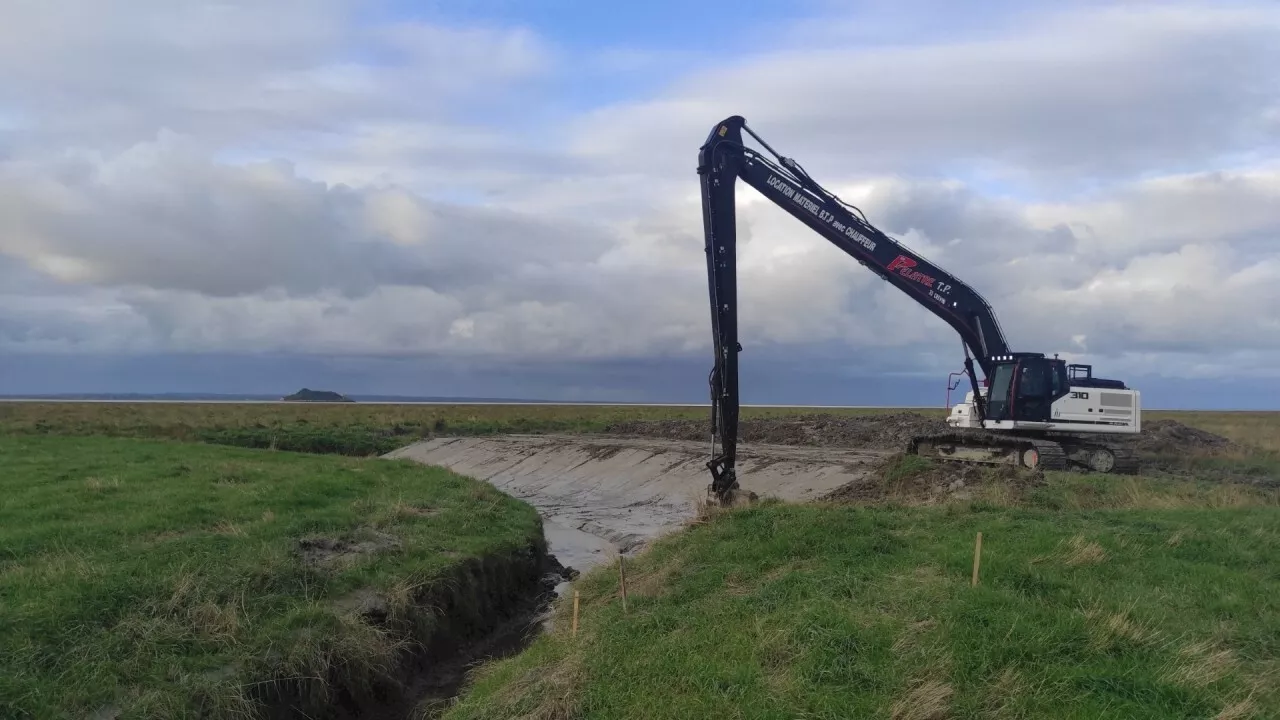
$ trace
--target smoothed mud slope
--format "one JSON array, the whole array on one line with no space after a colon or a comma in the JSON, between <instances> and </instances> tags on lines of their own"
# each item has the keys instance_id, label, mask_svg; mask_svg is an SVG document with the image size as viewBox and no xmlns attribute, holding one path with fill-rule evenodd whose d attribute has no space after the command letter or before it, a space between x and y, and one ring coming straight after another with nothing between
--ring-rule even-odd
<instances>
[{"instance_id":1,"label":"smoothed mud slope","mask_svg":"<svg viewBox=\"0 0 1280 720\"><path fill-rule=\"evenodd\" d=\"M437 438L397 450L387 456L442 466L465 475L490 482L499 489L534 506L544 518L550 549L564 565L583 571L599 563L611 561L619 552L630 553L694 517L711 477L706 467L710 447L704 442L654 438L628 438L593 436L512 435L491 437ZM820 448L754 444L741 447L739 454L739 480L742 487L761 496L805 502L867 476L873 464L885 453L872 450Z\"/></svg>"}]
</instances>

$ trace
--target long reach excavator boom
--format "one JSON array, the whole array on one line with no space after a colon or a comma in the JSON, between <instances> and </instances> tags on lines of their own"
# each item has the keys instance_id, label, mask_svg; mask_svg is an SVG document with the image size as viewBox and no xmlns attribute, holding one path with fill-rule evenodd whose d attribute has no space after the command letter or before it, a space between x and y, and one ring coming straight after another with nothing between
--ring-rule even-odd
<instances>
[{"instance_id":1,"label":"long reach excavator boom","mask_svg":"<svg viewBox=\"0 0 1280 720\"><path fill-rule=\"evenodd\" d=\"M1137 393L1117 381L1093 380L1091 366L1071 365L1071 371L1087 370L1087 377L1069 376L1065 362L1036 353L1013 353L990 305L975 289L874 227L861 212L821 186L795 160L779 155L736 114L715 125L700 149L697 172L700 176L715 362L710 379L712 407L713 451L708 466L712 475L710 491L722 501L737 487L736 458L739 419L738 328L737 305L735 196L736 180L742 180L853 258L945 321L962 337L965 372L972 388L963 404L954 407L948 422L954 427L1013 432L1010 436L993 433L956 433L913 441L910 449L963 460L1039 465L1041 455L1066 456L1068 450L1092 452L1085 463L1117 465L1117 449L1094 445L1066 448L1048 438L1053 432L1086 433L1137 432ZM1071 387L1108 387L1131 396L1129 426L1094 422L1106 413L1063 406L1056 401L1082 399ZM764 148L765 154L744 145L744 130ZM975 361L986 379L981 385L974 368ZM1063 416L1068 415L1093 415L1077 421Z\"/></svg>"}]
</instances>

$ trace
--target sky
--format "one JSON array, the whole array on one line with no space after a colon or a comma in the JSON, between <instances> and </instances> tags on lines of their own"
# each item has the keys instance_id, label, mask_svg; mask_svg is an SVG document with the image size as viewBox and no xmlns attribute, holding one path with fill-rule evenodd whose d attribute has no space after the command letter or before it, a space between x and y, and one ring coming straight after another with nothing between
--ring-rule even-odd
<instances>
[{"instance_id":1,"label":"sky","mask_svg":"<svg viewBox=\"0 0 1280 720\"><path fill-rule=\"evenodd\" d=\"M717 121L734 114L889 234L978 289L992 304L1014 349L1058 354L1139 388L1149 406L1280 408L1280 74L1280 8L1269 2L946 3L923 0L590 3L573 1L241 0L0 0L0 394L79 392L291 392L303 386L360 394L511 396L562 400L705 401L711 341L696 164L697 148ZM955 331L747 187L739 193L739 282L744 402L939 405L964 356Z\"/></svg>"}]
</instances>

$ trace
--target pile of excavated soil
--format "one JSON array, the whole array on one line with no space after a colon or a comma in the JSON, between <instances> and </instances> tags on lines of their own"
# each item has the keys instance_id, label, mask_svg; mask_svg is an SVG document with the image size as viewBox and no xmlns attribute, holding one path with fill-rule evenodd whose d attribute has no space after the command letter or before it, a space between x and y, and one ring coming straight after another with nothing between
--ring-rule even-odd
<instances>
[{"instance_id":1,"label":"pile of excavated soil","mask_svg":"<svg viewBox=\"0 0 1280 720\"><path fill-rule=\"evenodd\" d=\"M1177 455L1196 451L1228 449L1234 445L1230 439L1168 419L1144 422L1142 431L1138 437L1132 441L1135 449L1143 455L1162 456Z\"/></svg>"},{"instance_id":2,"label":"pile of excavated soil","mask_svg":"<svg viewBox=\"0 0 1280 720\"><path fill-rule=\"evenodd\" d=\"M784 418L753 418L740 420L739 441L746 443L839 447L862 447L884 449L902 449L913 436L948 429L944 421L912 412L899 412L873 415L846 416L817 414L792 416ZM687 440L705 440L711 435L710 423L704 420L666 420L662 421L620 421L607 427L606 432L613 434Z\"/></svg>"},{"instance_id":3,"label":"pile of excavated soil","mask_svg":"<svg viewBox=\"0 0 1280 720\"><path fill-rule=\"evenodd\" d=\"M1006 485L1011 493L1023 493L1044 482L1043 473L1029 471L1005 465L981 465L958 462L935 462L922 469L904 469L901 464L904 457L900 454L894 454L883 459L868 479L843 485L821 497L820 501L854 504L873 503L886 500L916 504L934 504L948 501L969 499L977 488L985 484L1000 483Z\"/></svg>"},{"instance_id":4,"label":"pile of excavated soil","mask_svg":"<svg viewBox=\"0 0 1280 720\"><path fill-rule=\"evenodd\" d=\"M1142 433L1137 437L1126 440L1140 458L1144 471L1155 471L1188 477L1210 478L1227 482L1258 482L1259 478L1247 471L1228 465L1208 467L1198 464L1196 460L1218 453L1236 451L1241 449L1236 443L1222 436L1183 424L1173 420L1162 419L1144 422ZM1264 478L1270 483L1275 479Z\"/></svg>"},{"instance_id":5,"label":"pile of excavated soil","mask_svg":"<svg viewBox=\"0 0 1280 720\"><path fill-rule=\"evenodd\" d=\"M896 412L850 416L811 414L777 418L753 418L740 420L739 440L744 443L753 443L900 450L914 436L950 429L942 419L911 412ZM1141 435L1128 441L1141 456L1174 456L1228 448L1233 444L1227 438L1168 419L1145 422ZM605 428L609 434L688 440L706 440L710 435L710 423L705 420L664 420L660 421L620 421Z\"/></svg>"}]
</instances>

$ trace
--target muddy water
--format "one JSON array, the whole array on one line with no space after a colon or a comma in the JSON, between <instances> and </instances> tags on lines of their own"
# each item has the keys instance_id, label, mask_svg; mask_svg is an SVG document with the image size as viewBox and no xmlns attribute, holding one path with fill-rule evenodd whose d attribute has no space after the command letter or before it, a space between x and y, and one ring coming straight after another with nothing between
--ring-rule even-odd
<instances>
[{"instance_id":1,"label":"muddy water","mask_svg":"<svg viewBox=\"0 0 1280 720\"><path fill-rule=\"evenodd\" d=\"M510 436L430 439L390 453L387 457L412 459L486 481L535 507L543 518L550 549L562 564L583 572L614 559L619 553L632 554L654 539L681 526L693 516L709 482L707 444L675 440L581 436ZM884 454L876 451L769 445L743 446L739 452L739 481L743 488L762 496L804 502L846 484L867 478L869 465Z\"/></svg>"}]
</instances>

